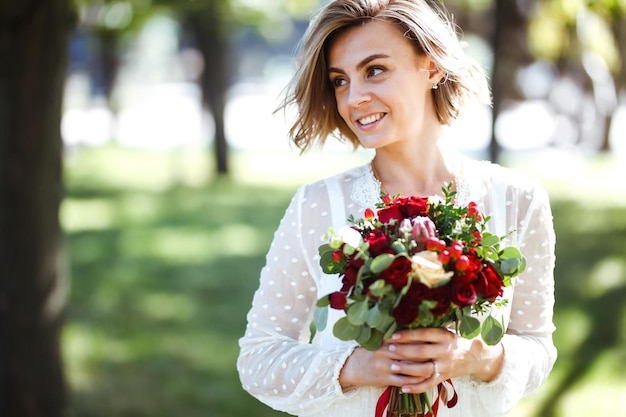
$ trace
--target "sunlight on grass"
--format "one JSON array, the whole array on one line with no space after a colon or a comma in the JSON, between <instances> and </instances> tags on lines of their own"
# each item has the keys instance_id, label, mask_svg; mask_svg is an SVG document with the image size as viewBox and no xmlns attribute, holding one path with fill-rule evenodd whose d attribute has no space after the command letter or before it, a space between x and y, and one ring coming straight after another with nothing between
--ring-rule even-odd
<instances>
[{"instance_id":1,"label":"sunlight on grass","mask_svg":"<svg viewBox=\"0 0 626 417\"><path fill-rule=\"evenodd\" d=\"M271 238L297 186L367 162L372 156L366 152L313 152L302 157L295 152L232 152L230 157L232 176L215 179L213 161L209 153L184 151L147 151L110 147L73 149L70 153L66 170L68 194L61 211L71 265L71 291L63 337L63 351L72 397L71 415L86 417L163 417L167 416L276 417L285 415L271 410L243 392L236 373L237 341L244 329L245 320ZM507 164L542 179L552 197L557 233L557 294L555 314L555 340L560 356L547 384L517 407L507 417L582 417L586 415L624 415L626 344L626 310L620 300L626 289L626 232L626 182L614 180L626 171L612 158L587 159L575 154L559 157L550 151L543 156L509 155ZM542 406L551 401L555 395L556 415L541 415ZM560 397L558 389L569 381L576 381Z\"/></svg>"},{"instance_id":2,"label":"sunlight on grass","mask_svg":"<svg viewBox=\"0 0 626 417\"><path fill-rule=\"evenodd\" d=\"M168 227L160 227L147 230L128 230L124 232L120 239L120 250L129 256L158 258L169 261L178 263L195 262L206 260L210 253L210 249L213 245L213 237L203 230L199 229Z\"/></svg>"},{"instance_id":3,"label":"sunlight on grass","mask_svg":"<svg viewBox=\"0 0 626 417\"><path fill-rule=\"evenodd\" d=\"M560 310L558 314L554 317L556 327L555 342L559 347L559 360L562 361L571 357L572 354L587 337L591 328L591 321L584 311L571 308L566 310Z\"/></svg>"},{"instance_id":4,"label":"sunlight on grass","mask_svg":"<svg viewBox=\"0 0 626 417\"><path fill-rule=\"evenodd\" d=\"M157 293L153 292L143 296L138 302L139 309L149 320L171 320L183 322L192 319L194 315L198 313L198 306L192 302L189 296L185 294L165 293Z\"/></svg>"},{"instance_id":5,"label":"sunlight on grass","mask_svg":"<svg viewBox=\"0 0 626 417\"><path fill-rule=\"evenodd\" d=\"M597 358L590 373L563 396L559 404L562 416L626 416L626 382L620 374L625 370L622 354L615 351L610 351Z\"/></svg>"},{"instance_id":6,"label":"sunlight on grass","mask_svg":"<svg viewBox=\"0 0 626 417\"><path fill-rule=\"evenodd\" d=\"M590 296L595 298L617 288L626 286L626 260L622 257L607 257L609 258L602 259L594 266L590 273L587 290L588 290Z\"/></svg>"},{"instance_id":7,"label":"sunlight on grass","mask_svg":"<svg viewBox=\"0 0 626 417\"><path fill-rule=\"evenodd\" d=\"M103 230L111 227L115 221L115 209L113 205L109 200L103 198L83 199L79 200L77 199L67 198L62 202L60 217L65 230L71 232L90 230Z\"/></svg>"},{"instance_id":8,"label":"sunlight on grass","mask_svg":"<svg viewBox=\"0 0 626 417\"><path fill-rule=\"evenodd\" d=\"M227 254L230 256L242 256L257 255L264 252L267 248L264 245L265 241L261 240L255 228L249 225L238 223L231 223L223 226L212 232L213 245L212 243L214 257L220 254Z\"/></svg>"}]
</instances>

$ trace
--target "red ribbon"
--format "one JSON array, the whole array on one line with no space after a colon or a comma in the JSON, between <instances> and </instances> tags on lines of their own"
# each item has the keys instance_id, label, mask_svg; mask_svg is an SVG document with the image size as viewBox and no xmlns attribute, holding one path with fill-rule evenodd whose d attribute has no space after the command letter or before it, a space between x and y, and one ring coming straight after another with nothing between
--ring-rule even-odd
<instances>
[{"instance_id":1,"label":"red ribbon","mask_svg":"<svg viewBox=\"0 0 626 417\"><path fill-rule=\"evenodd\" d=\"M437 385L437 396L432 405L432 415L429 411L420 417L437 417L440 400L448 408L452 408L458 403L458 395L455 390L451 379L447 379ZM383 417L385 409L389 406L390 400L393 387L387 387L378 400L376 407L375 417ZM391 410L388 410L387 417L392 417ZM450 398L449 394L449 389L451 389L452 395ZM447 385L451 386L448 388L445 386Z\"/></svg>"},{"instance_id":2,"label":"red ribbon","mask_svg":"<svg viewBox=\"0 0 626 417\"><path fill-rule=\"evenodd\" d=\"M388 405L389 403L392 390L392 387L387 387L384 392L380 396L376 406L376 410L375 417L382 417L385 409Z\"/></svg>"}]
</instances>

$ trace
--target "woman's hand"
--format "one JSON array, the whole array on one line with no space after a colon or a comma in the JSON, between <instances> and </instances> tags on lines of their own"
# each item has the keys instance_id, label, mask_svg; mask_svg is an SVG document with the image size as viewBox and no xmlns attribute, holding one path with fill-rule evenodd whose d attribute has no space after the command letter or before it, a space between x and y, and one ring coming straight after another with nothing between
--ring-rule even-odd
<instances>
[{"instance_id":1,"label":"woman's hand","mask_svg":"<svg viewBox=\"0 0 626 417\"><path fill-rule=\"evenodd\" d=\"M488 346L479 339L467 340L446 329L430 328L398 331L376 351L368 351L362 348L357 348L347 361L339 377L339 381L345 392L359 386L399 386L406 392L418 393L427 391L442 381L451 378L469 374L483 381L490 381L497 376L502 366L504 355L502 345Z\"/></svg>"}]
</instances>

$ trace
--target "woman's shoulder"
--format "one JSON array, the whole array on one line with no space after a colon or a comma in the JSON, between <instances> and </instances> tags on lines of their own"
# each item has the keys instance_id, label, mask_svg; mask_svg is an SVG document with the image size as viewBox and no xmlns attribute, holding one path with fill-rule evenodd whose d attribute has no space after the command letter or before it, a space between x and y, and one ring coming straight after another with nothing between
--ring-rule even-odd
<instances>
[{"instance_id":1,"label":"woman's shoulder","mask_svg":"<svg viewBox=\"0 0 626 417\"><path fill-rule=\"evenodd\" d=\"M299 192L309 195L321 192L328 193L330 189L334 188L337 191L345 189L345 185L355 182L357 180L366 176L370 167L370 162L341 171L304 184L300 187Z\"/></svg>"},{"instance_id":2,"label":"woman's shoulder","mask_svg":"<svg viewBox=\"0 0 626 417\"><path fill-rule=\"evenodd\" d=\"M543 190L543 186L540 180L533 176L527 173L517 169L503 166L497 163L486 160L475 160L466 158L464 162L464 172L469 174L473 181L482 183L487 189L491 189L495 187L502 188L520 193L533 193L538 190Z\"/></svg>"}]
</instances>

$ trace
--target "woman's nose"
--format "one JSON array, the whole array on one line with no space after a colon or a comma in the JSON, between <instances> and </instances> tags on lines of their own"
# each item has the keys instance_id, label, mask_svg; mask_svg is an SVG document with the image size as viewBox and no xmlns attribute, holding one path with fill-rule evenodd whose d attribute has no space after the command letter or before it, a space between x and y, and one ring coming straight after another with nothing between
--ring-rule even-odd
<instances>
[{"instance_id":1,"label":"woman's nose","mask_svg":"<svg viewBox=\"0 0 626 417\"><path fill-rule=\"evenodd\" d=\"M365 103L369 102L371 99L371 94L364 84L352 82L350 85L348 104L352 107L356 108Z\"/></svg>"}]
</instances>

